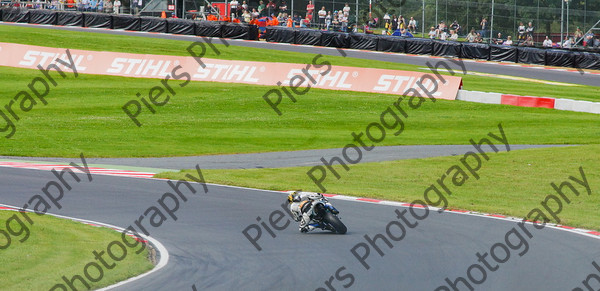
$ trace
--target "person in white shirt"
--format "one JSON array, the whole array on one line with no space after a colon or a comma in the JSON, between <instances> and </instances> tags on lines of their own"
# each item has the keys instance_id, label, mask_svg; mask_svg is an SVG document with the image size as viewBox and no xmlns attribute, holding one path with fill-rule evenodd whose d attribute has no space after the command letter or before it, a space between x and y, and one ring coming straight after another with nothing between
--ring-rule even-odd
<instances>
[{"instance_id":1,"label":"person in white shirt","mask_svg":"<svg viewBox=\"0 0 600 291\"><path fill-rule=\"evenodd\" d=\"M444 40L444 42L447 38L447 33L445 31L441 31L439 35L440 40Z\"/></svg>"},{"instance_id":2,"label":"person in white shirt","mask_svg":"<svg viewBox=\"0 0 600 291\"><path fill-rule=\"evenodd\" d=\"M435 39L437 35L437 30L436 32L435 27L431 27L430 30L430 32L428 34L430 39Z\"/></svg>"},{"instance_id":3,"label":"person in white shirt","mask_svg":"<svg viewBox=\"0 0 600 291\"><path fill-rule=\"evenodd\" d=\"M564 48L571 48L573 43L571 39L571 38L566 39L568 38L566 38L562 46Z\"/></svg>"},{"instance_id":4,"label":"person in white shirt","mask_svg":"<svg viewBox=\"0 0 600 291\"><path fill-rule=\"evenodd\" d=\"M512 45L513 43L511 36L508 36L506 41L504 41L503 45Z\"/></svg>"},{"instance_id":5,"label":"person in white shirt","mask_svg":"<svg viewBox=\"0 0 600 291\"><path fill-rule=\"evenodd\" d=\"M233 14L234 12L236 17L237 15L237 9L239 5L239 2L236 0L232 0L230 3L230 10Z\"/></svg>"},{"instance_id":6,"label":"person in white shirt","mask_svg":"<svg viewBox=\"0 0 600 291\"><path fill-rule=\"evenodd\" d=\"M318 11L318 23L319 29L324 29L325 27L325 19L327 15L327 11L325 10L325 6L322 6L322 9Z\"/></svg>"},{"instance_id":7,"label":"person in white shirt","mask_svg":"<svg viewBox=\"0 0 600 291\"><path fill-rule=\"evenodd\" d=\"M543 42L543 47L552 47L553 43L551 39L550 40L548 36L546 36L545 40Z\"/></svg>"},{"instance_id":8,"label":"person in white shirt","mask_svg":"<svg viewBox=\"0 0 600 291\"><path fill-rule=\"evenodd\" d=\"M450 32L451 36L450 36L449 40L456 41L458 40L458 35L455 30L451 30Z\"/></svg>"},{"instance_id":9,"label":"person in white shirt","mask_svg":"<svg viewBox=\"0 0 600 291\"><path fill-rule=\"evenodd\" d=\"M343 9L343 12L344 16L348 17L350 12L350 8L348 3L345 3L345 5Z\"/></svg>"},{"instance_id":10,"label":"person in white shirt","mask_svg":"<svg viewBox=\"0 0 600 291\"><path fill-rule=\"evenodd\" d=\"M409 31L413 32L416 31L417 24L416 20L412 17L411 17L407 27Z\"/></svg>"},{"instance_id":11,"label":"person in white shirt","mask_svg":"<svg viewBox=\"0 0 600 291\"><path fill-rule=\"evenodd\" d=\"M115 0L113 6L114 10L114 14L118 14L120 13L121 1L119 0Z\"/></svg>"}]
</instances>

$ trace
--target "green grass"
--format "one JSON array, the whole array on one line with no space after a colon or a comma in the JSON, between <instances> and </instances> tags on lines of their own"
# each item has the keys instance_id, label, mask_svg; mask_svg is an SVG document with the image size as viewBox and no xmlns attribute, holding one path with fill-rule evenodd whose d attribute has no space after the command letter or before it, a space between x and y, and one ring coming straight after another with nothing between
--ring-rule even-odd
<instances>
[{"instance_id":1,"label":"green grass","mask_svg":"<svg viewBox=\"0 0 600 291\"><path fill-rule=\"evenodd\" d=\"M506 153L489 154L490 160L483 162L478 174L481 178L475 179L470 173L462 186L453 185L449 177L445 181L453 195L445 195L450 209L462 209L524 217L534 208L541 208L540 204L548 194L556 194L550 184L552 181L558 185L572 176L581 180L578 168L582 166L593 193L589 196L582 185L572 183L582 193L578 198L571 194L566 195L572 200L570 204L564 203L562 213L557 214L562 224L591 229L600 230L600 154L600 145L588 145L556 148L547 148L513 151ZM338 180L329 172L323 185L327 188L327 193L332 193L408 202L423 198L425 189L442 176L452 165L462 165L459 160L462 156L443 157L350 165L350 170L346 172L342 166L334 166L342 178ZM289 168L230 170L203 170L205 181L214 183L275 190L293 190L298 189L320 192L318 188L306 174L310 167L293 167ZM186 173L196 170L186 170L180 172L160 173L155 177L175 179L184 179ZM435 205L437 200L434 193L429 200ZM482 133L474 136L484 137ZM457 182L462 178L459 174ZM548 204L554 209L554 204Z\"/></svg>"},{"instance_id":2,"label":"green grass","mask_svg":"<svg viewBox=\"0 0 600 291\"><path fill-rule=\"evenodd\" d=\"M81 223L54 217L48 215L40 216L33 214L29 214L34 224L30 225L18 212L8 211L0 211L0 229L6 230L6 220L15 214L29 230L30 235L28 239L23 242L18 242L25 237L25 232L19 236L13 236L11 244L8 248L1 250L0 263L0 274L3 290L48 290L56 284L63 283L62 276L70 278L76 275L80 275L85 278L83 271L86 264L90 262L97 262L92 250L106 253L102 256L108 265L117 264L111 269L103 268L104 274L101 280L95 283L85 279L95 289L113 284L149 270L153 267L147 258L148 254L147 249L138 254L134 254L140 247L127 248L128 253L122 261L116 262L106 255L107 245L113 241L121 241L121 233L105 228L92 227ZM15 233L23 229L14 218L10 224ZM98 277L97 270L92 267L88 269L91 276ZM117 257L122 255L119 248L113 246L112 250ZM5 236L0 236L1 245L6 245ZM81 284L76 282L77 289L87 289ZM132 239L128 238L130 245L134 244Z\"/></svg>"},{"instance_id":3,"label":"green grass","mask_svg":"<svg viewBox=\"0 0 600 291\"><path fill-rule=\"evenodd\" d=\"M145 92L159 84L159 80L87 75L71 76L65 79L58 79L58 86L52 89L46 98L48 105L38 104L29 112L16 111L20 116L15 135L0 142L0 155L25 156L53 156L76 157L82 152L88 157L145 157L240 153L330 148L342 147L352 141L351 132L363 132L368 124L379 120L380 114L396 100L397 96L312 89L295 103L286 100L280 107L284 115L278 116L261 97L271 87L236 84L227 84L208 82L192 82L177 91L167 104L156 109L156 115L145 109L138 117L143 126L138 128L121 109L126 102L136 97L136 92ZM411 109L404 103L409 116L405 120L406 131L396 137L390 131L385 140L377 145L467 144L470 138L484 134L502 122L511 144L596 144L600 135L599 115L534 108L527 108L456 101L437 100L436 104L427 100L419 109ZM39 72L27 69L0 68L5 92L17 92L25 88L28 81ZM0 95L0 105L8 104L14 93ZM6 122L0 118L1 128Z\"/></svg>"},{"instance_id":4,"label":"green grass","mask_svg":"<svg viewBox=\"0 0 600 291\"><path fill-rule=\"evenodd\" d=\"M191 41L170 40L137 36L125 36L88 32L80 32L27 27L0 25L0 41L42 46L101 51L109 51L145 54L173 55L188 56L186 48L190 45ZM542 96L593 101L600 101L600 87L590 86L579 86L575 87L561 86L553 86L532 82L507 80L483 76L463 75L464 90L492 92L537 96ZM210 49L206 50L205 58L273 62L298 63L311 63L314 54L287 52L283 51L231 46L227 47L214 40L215 45L218 49L218 54ZM326 59L335 65L361 67L416 71L424 72L419 66L404 64L360 59L338 56L327 56ZM540 79L543 79L543 72L540 71Z\"/></svg>"}]
</instances>

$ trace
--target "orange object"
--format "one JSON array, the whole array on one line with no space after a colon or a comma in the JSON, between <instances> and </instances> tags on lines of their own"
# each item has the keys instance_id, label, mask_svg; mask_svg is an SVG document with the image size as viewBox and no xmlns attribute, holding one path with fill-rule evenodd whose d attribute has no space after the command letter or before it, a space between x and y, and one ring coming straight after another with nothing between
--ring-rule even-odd
<instances>
[{"instance_id":1,"label":"orange object","mask_svg":"<svg viewBox=\"0 0 600 291\"><path fill-rule=\"evenodd\" d=\"M238 19L236 17L233 21L233 23L240 23L242 22Z\"/></svg>"},{"instance_id":2,"label":"orange object","mask_svg":"<svg viewBox=\"0 0 600 291\"><path fill-rule=\"evenodd\" d=\"M293 22L292 18L288 18L287 21L287 27L291 27L293 26Z\"/></svg>"},{"instance_id":3,"label":"orange object","mask_svg":"<svg viewBox=\"0 0 600 291\"><path fill-rule=\"evenodd\" d=\"M166 16L166 12L164 11L162 11L161 14L161 18L168 18Z\"/></svg>"},{"instance_id":4,"label":"orange object","mask_svg":"<svg viewBox=\"0 0 600 291\"><path fill-rule=\"evenodd\" d=\"M252 19L249 24L252 25L258 25L258 20L256 19Z\"/></svg>"},{"instance_id":5,"label":"orange object","mask_svg":"<svg viewBox=\"0 0 600 291\"><path fill-rule=\"evenodd\" d=\"M216 21L219 19L214 15L208 15L207 18L207 20L212 21Z\"/></svg>"}]
</instances>

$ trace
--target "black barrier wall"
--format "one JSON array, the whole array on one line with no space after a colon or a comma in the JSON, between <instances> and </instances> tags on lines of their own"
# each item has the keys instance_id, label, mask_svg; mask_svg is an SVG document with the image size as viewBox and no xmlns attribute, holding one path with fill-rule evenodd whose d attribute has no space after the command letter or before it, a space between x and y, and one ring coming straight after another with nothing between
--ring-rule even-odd
<instances>
[{"instance_id":1,"label":"black barrier wall","mask_svg":"<svg viewBox=\"0 0 600 291\"><path fill-rule=\"evenodd\" d=\"M2 21L7 22L29 23L30 21L29 15L30 17L30 15L28 10L24 10L19 8L6 8L8 9L3 9L2 16Z\"/></svg>"},{"instance_id":2,"label":"black barrier wall","mask_svg":"<svg viewBox=\"0 0 600 291\"><path fill-rule=\"evenodd\" d=\"M369 34L350 34L350 48L354 49L371 50L375 50L377 49L378 39L375 35Z\"/></svg>"},{"instance_id":3,"label":"black barrier wall","mask_svg":"<svg viewBox=\"0 0 600 291\"><path fill-rule=\"evenodd\" d=\"M433 50L433 41L429 39L411 38L407 38L406 41L406 53L411 54L431 54Z\"/></svg>"},{"instance_id":4,"label":"black barrier wall","mask_svg":"<svg viewBox=\"0 0 600 291\"><path fill-rule=\"evenodd\" d=\"M432 51L432 55L436 56L453 57L461 57L461 43L453 41L448 41L434 40L433 43Z\"/></svg>"},{"instance_id":5,"label":"black barrier wall","mask_svg":"<svg viewBox=\"0 0 600 291\"><path fill-rule=\"evenodd\" d=\"M393 36L387 36L380 35L382 36L378 36L378 43L377 50L379 51L388 52L405 53L406 51L406 39Z\"/></svg>"},{"instance_id":6,"label":"black barrier wall","mask_svg":"<svg viewBox=\"0 0 600 291\"><path fill-rule=\"evenodd\" d=\"M528 47L520 47L517 49L518 53L518 62L521 63L532 64L545 65L546 53L544 49Z\"/></svg>"},{"instance_id":7,"label":"black barrier wall","mask_svg":"<svg viewBox=\"0 0 600 291\"><path fill-rule=\"evenodd\" d=\"M83 19L85 28L86 27L99 28L103 28L112 29L112 15L103 13L91 13L85 12L87 13L83 13Z\"/></svg>"},{"instance_id":8,"label":"black barrier wall","mask_svg":"<svg viewBox=\"0 0 600 291\"><path fill-rule=\"evenodd\" d=\"M490 45L490 60L495 61L500 61L515 62L515 64L518 60L517 55L517 47L501 45Z\"/></svg>"},{"instance_id":9,"label":"black barrier wall","mask_svg":"<svg viewBox=\"0 0 600 291\"><path fill-rule=\"evenodd\" d=\"M270 42L291 43L309 45L318 45L331 47L426 55L492 60L497 61L592 69L600 70L600 52L592 52L557 49L550 49L469 43L379 35L347 33L275 26L268 26L266 30L265 39ZM252 25L210 21L196 21L180 19L163 19L155 17L140 17L128 15L118 15L99 13L84 13L72 11L34 10L6 7L0 10L0 19L5 22L14 22L38 24L53 24L67 26L80 26L100 28L107 28L166 33L172 33L203 36L258 40L258 26Z\"/></svg>"},{"instance_id":10,"label":"black barrier wall","mask_svg":"<svg viewBox=\"0 0 600 291\"><path fill-rule=\"evenodd\" d=\"M44 10L38 9L40 10L31 10L29 11L30 15L29 17L30 17L29 23L35 24L39 24L56 25L57 23L57 14L52 11L48 10Z\"/></svg>"},{"instance_id":11,"label":"black barrier wall","mask_svg":"<svg viewBox=\"0 0 600 291\"><path fill-rule=\"evenodd\" d=\"M83 26L83 13L79 12L63 11L58 11L57 13L56 11L57 19L57 25L68 26Z\"/></svg>"},{"instance_id":12,"label":"black barrier wall","mask_svg":"<svg viewBox=\"0 0 600 291\"><path fill-rule=\"evenodd\" d=\"M167 33L178 34L191 35L195 35L195 22L191 20L179 19L168 18L167 21Z\"/></svg>"},{"instance_id":13,"label":"black barrier wall","mask_svg":"<svg viewBox=\"0 0 600 291\"><path fill-rule=\"evenodd\" d=\"M221 37L222 35L222 25L220 22L210 21L199 21L201 22L196 22L196 35L206 37Z\"/></svg>"},{"instance_id":14,"label":"black barrier wall","mask_svg":"<svg viewBox=\"0 0 600 291\"><path fill-rule=\"evenodd\" d=\"M322 34L320 30L308 29L300 29L295 31L295 44L308 45L320 46L321 44L321 40Z\"/></svg>"},{"instance_id":15,"label":"black barrier wall","mask_svg":"<svg viewBox=\"0 0 600 291\"><path fill-rule=\"evenodd\" d=\"M140 17L140 30L142 31L151 32L166 33L167 31L167 26L166 19L159 18L153 17L146 17L142 16L144 17Z\"/></svg>"},{"instance_id":16,"label":"black barrier wall","mask_svg":"<svg viewBox=\"0 0 600 291\"><path fill-rule=\"evenodd\" d=\"M141 29L141 21L140 17L136 17L129 15L113 15L112 18L113 29L120 29L136 31L140 31Z\"/></svg>"},{"instance_id":17,"label":"black barrier wall","mask_svg":"<svg viewBox=\"0 0 600 291\"><path fill-rule=\"evenodd\" d=\"M490 52L490 48L488 44L476 43L462 43L461 45L461 49L460 53L462 58L473 59L478 59L489 60Z\"/></svg>"}]
</instances>

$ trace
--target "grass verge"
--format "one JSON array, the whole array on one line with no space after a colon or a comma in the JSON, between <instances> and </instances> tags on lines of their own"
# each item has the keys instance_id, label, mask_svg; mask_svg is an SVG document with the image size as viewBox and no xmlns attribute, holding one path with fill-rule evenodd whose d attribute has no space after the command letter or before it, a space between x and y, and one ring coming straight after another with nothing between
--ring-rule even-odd
<instances>
[{"instance_id":1,"label":"grass verge","mask_svg":"<svg viewBox=\"0 0 600 291\"><path fill-rule=\"evenodd\" d=\"M82 32L50 29L37 27L28 27L0 25L0 35L2 35L2 42L16 43L52 47L101 51L110 51L143 54L173 55L190 56L186 49L192 42L135 36L112 35L95 32ZM593 101L600 101L600 87L590 86L579 86L575 87L563 86L554 86L546 84L525 81L507 80L483 76L463 75L463 89L468 90L522 95L554 97ZM206 49L206 58L271 62L296 63L308 64L314 58L314 54L301 53L234 46L227 47L215 41L219 54L210 49ZM419 71L420 66L398 63L386 62L338 56L328 56L324 58L335 65L415 71ZM543 72L540 71L540 79L543 79Z\"/></svg>"},{"instance_id":2,"label":"grass verge","mask_svg":"<svg viewBox=\"0 0 600 291\"><path fill-rule=\"evenodd\" d=\"M540 205L547 195L556 194L550 184L552 181L558 185L572 176L581 180L581 176L578 169L582 166L592 191L589 196L583 186L573 183L582 195L577 197L572 193L565 191L571 200L571 204L563 203L563 210L558 216L561 224L597 230L600 230L600 157L600 145L531 149L489 154L490 161L483 161L478 179L467 173L467 178L460 187L454 184L447 177L445 185L450 185L451 196L445 195L449 208L495 213L518 217L526 217L529 212ZM340 166L333 166L342 177L337 181L330 171L324 183L328 193L332 193L406 202L411 202L417 199L423 200L425 190L445 173L451 166L460 164L460 156L455 156L350 165L350 170L346 171ZM319 192L319 189L306 174L310 167L293 167L291 168L231 170L203 170L205 181L213 183L274 190L300 189ZM160 173L156 177L174 179L185 179L185 174L195 170L186 170L179 172L170 172ZM436 203L438 195L432 194L430 201ZM457 185L463 179L461 175L457 175ZM550 207L556 208L551 200Z\"/></svg>"},{"instance_id":3,"label":"grass verge","mask_svg":"<svg viewBox=\"0 0 600 291\"><path fill-rule=\"evenodd\" d=\"M30 236L25 240L25 232L17 237L12 237L11 245L2 251L0 258L0 276L3 280L1 289L10 290L49 290L56 284L64 284L62 276L69 278L79 275L86 279L83 270L88 262L97 262L92 251L106 252L108 244L113 241L121 241L121 233L105 228L94 227L80 223L47 215L42 216L32 215L33 225L22 222L27 227L19 226L17 220L11 219L11 228L16 232L25 228L29 229ZM153 266L147 258L148 254L147 249L138 254L132 249L127 249L128 254L111 269L103 268L103 277L96 283L86 280L93 289L110 285L150 270ZM5 226L7 219L19 212L7 211L0 211L0 225ZM96 268L88 268L90 276L98 278L99 274ZM114 261L106 253L103 257L107 264L111 265ZM121 256L122 252L116 247L112 247L115 256ZM84 285L75 280L77 288L86 289ZM2 244L5 245L5 238L1 237Z\"/></svg>"},{"instance_id":4,"label":"grass verge","mask_svg":"<svg viewBox=\"0 0 600 291\"><path fill-rule=\"evenodd\" d=\"M163 107L155 107L155 115L145 108L138 117L143 126L137 127L122 110L122 106L141 92L146 95L149 89L159 84L159 80L89 75L69 76L63 80L56 72L57 84L45 98L49 105L37 104L28 112L16 111L19 115L14 136L9 139L4 138L10 131L6 130L6 122L0 118L0 129L5 128L1 134L0 155L23 156L51 156L76 157L83 151L87 157L149 157L241 153L330 148L343 147L353 140L351 132L362 133L371 122L379 122L381 113L397 100L397 96L366 93L312 89L295 103L283 101L280 108L284 115L278 116L261 97L271 87L239 84L228 84L209 82L192 82L177 91ZM599 115L538 108L527 108L456 101L437 100L436 102L426 101L417 110L403 105L408 114L404 121L406 129L402 134L395 135L396 130L388 130L385 139L377 145L458 144L468 144L469 139L479 133L485 134L502 122L511 144L596 144L600 135ZM33 70L0 67L4 92L18 92L27 88ZM2 106L10 102L15 94L1 94L0 101Z\"/></svg>"}]
</instances>

